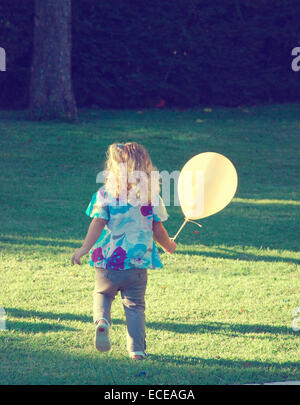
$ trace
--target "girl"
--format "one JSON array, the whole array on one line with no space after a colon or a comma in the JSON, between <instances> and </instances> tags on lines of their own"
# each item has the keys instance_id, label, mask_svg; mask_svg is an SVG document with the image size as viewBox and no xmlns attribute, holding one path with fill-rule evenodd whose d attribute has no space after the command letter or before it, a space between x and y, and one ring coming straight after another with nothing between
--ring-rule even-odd
<instances>
[{"instance_id":1,"label":"girl","mask_svg":"<svg viewBox=\"0 0 300 405\"><path fill-rule=\"evenodd\" d=\"M145 328L145 294L147 282L147 269L161 268L162 264L154 239L161 245L166 252L173 253L176 247L176 243L170 239L167 232L162 223L169 217L159 193L159 186L158 177L152 174L157 173L145 148L134 142L123 144L115 143L109 146L107 153L105 184L93 196L85 214L93 218L82 246L76 250L72 257L72 263L80 264L80 257L90 252L90 265L95 267L95 286L93 296L93 317L95 325L95 346L99 351L104 352L110 350L109 329L111 325L111 303L120 290L125 312L127 327L127 347L129 354L132 359L142 360L146 355Z\"/></svg>"}]
</instances>

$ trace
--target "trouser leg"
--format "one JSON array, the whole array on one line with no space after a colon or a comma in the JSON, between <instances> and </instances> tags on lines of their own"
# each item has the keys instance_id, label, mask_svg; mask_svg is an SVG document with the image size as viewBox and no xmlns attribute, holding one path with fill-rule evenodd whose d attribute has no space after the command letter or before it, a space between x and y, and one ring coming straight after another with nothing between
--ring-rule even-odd
<instances>
[{"instance_id":1,"label":"trouser leg","mask_svg":"<svg viewBox=\"0 0 300 405\"><path fill-rule=\"evenodd\" d=\"M145 294L147 283L147 270L139 269L132 269L132 282L126 287L121 289L121 293L125 312L127 327L127 348L129 352L144 352L146 348L145 319Z\"/></svg>"},{"instance_id":2,"label":"trouser leg","mask_svg":"<svg viewBox=\"0 0 300 405\"><path fill-rule=\"evenodd\" d=\"M117 286L108 278L108 274L107 270L101 269L96 269L95 276L95 286L93 294L93 319L95 324L101 319L106 319L111 325L111 306L114 299L118 291Z\"/></svg>"}]
</instances>

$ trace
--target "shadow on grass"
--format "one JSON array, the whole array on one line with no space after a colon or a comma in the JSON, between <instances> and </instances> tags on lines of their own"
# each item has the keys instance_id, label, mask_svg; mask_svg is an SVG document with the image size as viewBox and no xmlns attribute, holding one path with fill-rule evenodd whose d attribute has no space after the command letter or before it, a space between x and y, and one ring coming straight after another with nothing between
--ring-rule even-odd
<instances>
[{"instance_id":1,"label":"shadow on grass","mask_svg":"<svg viewBox=\"0 0 300 405\"><path fill-rule=\"evenodd\" d=\"M22 322L8 321L6 323L6 329L18 332L27 333L25 334L40 333L54 332L65 331L76 331L77 329L57 324L42 322L30 322L26 321Z\"/></svg>"},{"instance_id":2,"label":"shadow on grass","mask_svg":"<svg viewBox=\"0 0 300 405\"><path fill-rule=\"evenodd\" d=\"M72 346L72 342L60 345L50 339L45 342L41 336L39 345L32 344L29 336L16 336L12 334L6 334L5 338L0 334L1 350L1 365L0 374L1 384L17 385L21 384L40 385L65 385L69 384L84 385L149 385L153 384L166 385L216 385L254 383L260 383L273 381L296 380L300 378L298 362L267 362L236 359L192 357L173 354L149 354L148 358L142 362L132 362L129 358L114 352L103 354L89 347L84 352L81 347L75 351Z\"/></svg>"},{"instance_id":3,"label":"shadow on grass","mask_svg":"<svg viewBox=\"0 0 300 405\"><path fill-rule=\"evenodd\" d=\"M30 318L49 319L63 321L72 321L89 322L93 322L91 314L91 316L80 314L62 313L44 312L32 310L26 310L19 308L15 308L5 307L5 311L9 319L9 316L17 318Z\"/></svg>"},{"instance_id":4,"label":"shadow on grass","mask_svg":"<svg viewBox=\"0 0 300 405\"><path fill-rule=\"evenodd\" d=\"M228 246L251 246L257 248L268 249L279 249L299 252L299 239L298 224L300 216L300 206L286 203L282 200L282 204L246 203L232 202L225 210L210 217L198 221L203 227L200 229L192 223L187 223L181 232L176 242L188 245L194 245L203 244L207 246L227 245ZM165 223L170 235L176 233L183 221L183 215L177 212L172 213L172 224Z\"/></svg>"},{"instance_id":5,"label":"shadow on grass","mask_svg":"<svg viewBox=\"0 0 300 405\"><path fill-rule=\"evenodd\" d=\"M195 225L191 224L187 224L178 238L177 243L179 243L175 254L198 255L212 258L248 261L281 262L299 265L300 259L271 255L258 255L222 247L217 247L218 252L201 250L201 245L207 248L211 246L215 249L218 245L237 246L251 246L262 249L268 248L273 249L283 249L299 251L298 247L290 246L297 243L297 233L292 230L297 226L292 219L287 220L284 227L289 229L287 234L282 233L276 237L276 232L279 232L280 228L276 231L271 229L274 225L267 223L262 232L261 230L264 226L263 221L254 223L245 219L230 224L231 231L228 230L227 222L230 218L227 216L222 216L219 222L214 218L212 218L212 223L204 225L197 235L193 234ZM56 234L52 239L48 239L41 235L42 239L23 236L17 237L13 235L0 236L0 241L6 245L5 250L15 250L16 246L20 245L28 247L28 250L38 246L58 249L67 248L77 249L81 243L60 239ZM189 246L187 250L180 250L180 243ZM170 230L170 236L175 231ZM192 246L196 246L194 250L191 250ZM162 248L158 248L162 254Z\"/></svg>"},{"instance_id":6,"label":"shadow on grass","mask_svg":"<svg viewBox=\"0 0 300 405\"><path fill-rule=\"evenodd\" d=\"M18 237L10 236L0 236L0 242L8 244L13 246L18 245L34 246L59 247L57 248L63 247L78 248L79 246L78 242L72 242L67 240L43 239L29 237L31 238L27 239L26 240L26 236L17 238Z\"/></svg>"},{"instance_id":7,"label":"shadow on grass","mask_svg":"<svg viewBox=\"0 0 300 405\"><path fill-rule=\"evenodd\" d=\"M295 264L300 264L300 259L296 259L277 256L272 256L256 255L249 253L241 252L234 250L217 247L220 252L210 252L199 250L193 250L181 251L179 247L176 251L176 254L183 254L203 256L211 258L224 259L236 260L245 261L252 261L275 262L279 262Z\"/></svg>"},{"instance_id":8,"label":"shadow on grass","mask_svg":"<svg viewBox=\"0 0 300 405\"><path fill-rule=\"evenodd\" d=\"M151 329L169 331L182 334L189 334L193 333L198 334L204 334L208 333L213 334L224 334L236 337L245 334L258 334L265 335L263 334L286 335L295 335L295 338L299 337L292 330L292 328L271 326L270 325L258 324L251 325L245 324L236 324L217 322L209 322L196 324L188 324L165 322L146 322L146 327ZM124 322L117 320L112 322L116 324L124 323Z\"/></svg>"},{"instance_id":9,"label":"shadow on grass","mask_svg":"<svg viewBox=\"0 0 300 405\"><path fill-rule=\"evenodd\" d=\"M190 247L195 246L195 250L187 253L198 254L210 257L246 260L262 260L268 262L282 262L300 264L300 260L268 255L263 256L238 252L219 248L219 252L196 252L201 244L207 247L226 246L231 247L238 246L253 247L259 249L279 249L298 252L300 243L297 225L300 214L300 206L295 203L286 201L271 203L258 202L261 200L246 201L244 202L233 202L221 212L217 214L199 221L203 226L200 230L196 225L189 223L184 227L176 242ZM40 217L38 224L33 219L31 223L33 228L27 227L24 236L20 230L19 235L15 234L5 233L5 223L2 224L2 235L0 239L5 245L5 250L14 249L16 245L23 245L31 249L37 246L53 248L68 248L77 249L79 242L68 240L63 224L65 220L65 212L55 212L55 219L48 216ZM89 224L83 212L78 212L79 221L74 221L69 235L76 239L83 240ZM183 221L183 216L179 207L170 208L170 218L165 224L170 236L174 235ZM179 245L176 253L181 253ZM195 235L195 231L200 232Z\"/></svg>"},{"instance_id":10,"label":"shadow on grass","mask_svg":"<svg viewBox=\"0 0 300 405\"><path fill-rule=\"evenodd\" d=\"M263 338L263 334L286 335L295 335L295 338L299 338L300 336L295 334L292 330L292 328L277 326L273 326L261 324L255 324L251 325L247 324L235 324L219 322L208 322L196 324L188 324L168 322L146 322L146 327L156 330L165 330L182 334L201 333L224 334L228 334L232 336L238 336L244 334L261 334ZM76 321L93 323L92 316L81 314L62 313L60 314L49 312L45 312L30 310L25 310L18 308L5 308L7 315L17 318L37 318L43 320L48 319L64 321ZM43 332L52 330L57 331L64 329L71 330L77 330L60 325L44 323L42 324L37 323L11 322L12 329L27 332ZM125 325L125 321L120 319L112 319L112 325ZM10 329L10 322L8 322L8 329Z\"/></svg>"}]
</instances>

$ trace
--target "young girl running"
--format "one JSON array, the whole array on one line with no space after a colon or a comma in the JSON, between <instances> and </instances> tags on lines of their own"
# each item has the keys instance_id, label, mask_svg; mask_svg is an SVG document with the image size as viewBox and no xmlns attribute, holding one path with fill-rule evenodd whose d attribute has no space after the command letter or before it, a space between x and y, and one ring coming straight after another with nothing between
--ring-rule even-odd
<instances>
[{"instance_id":1,"label":"young girl running","mask_svg":"<svg viewBox=\"0 0 300 405\"><path fill-rule=\"evenodd\" d=\"M95 267L95 286L93 296L93 317L95 325L95 346L99 351L104 352L110 350L109 328L111 327L111 304L120 290L125 312L127 327L127 347L129 354L132 359L142 360L145 356L146 343L145 338L145 294L147 282L147 269L161 268L162 264L154 240L158 242L166 252L173 253L176 247L176 243L170 239L167 232L162 223L169 218L164 204L159 194L159 184L153 173L158 173L144 147L134 142L123 144L115 143L109 146L107 153L105 184L93 196L85 214L93 218L82 246L76 250L72 257L72 263L80 264L80 258L90 252L90 265Z\"/></svg>"}]
</instances>

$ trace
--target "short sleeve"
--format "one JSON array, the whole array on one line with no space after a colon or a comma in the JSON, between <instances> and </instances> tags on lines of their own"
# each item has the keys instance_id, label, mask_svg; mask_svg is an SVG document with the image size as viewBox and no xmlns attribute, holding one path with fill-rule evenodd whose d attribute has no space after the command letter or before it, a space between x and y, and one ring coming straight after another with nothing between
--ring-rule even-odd
<instances>
[{"instance_id":1,"label":"short sleeve","mask_svg":"<svg viewBox=\"0 0 300 405\"><path fill-rule=\"evenodd\" d=\"M107 220L109 220L109 215L108 204L106 198L105 193L103 189L101 189L97 191L99 192L94 193L91 200L85 212L89 217L94 218L101 218Z\"/></svg>"},{"instance_id":2,"label":"short sleeve","mask_svg":"<svg viewBox=\"0 0 300 405\"><path fill-rule=\"evenodd\" d=\"M165 221L167 220L169 216L166 209L165 205L161 197L159 196L157 196L155 203L154 205L153 203L153 220L156 222Z\"/></svg>"}]
</instances>

